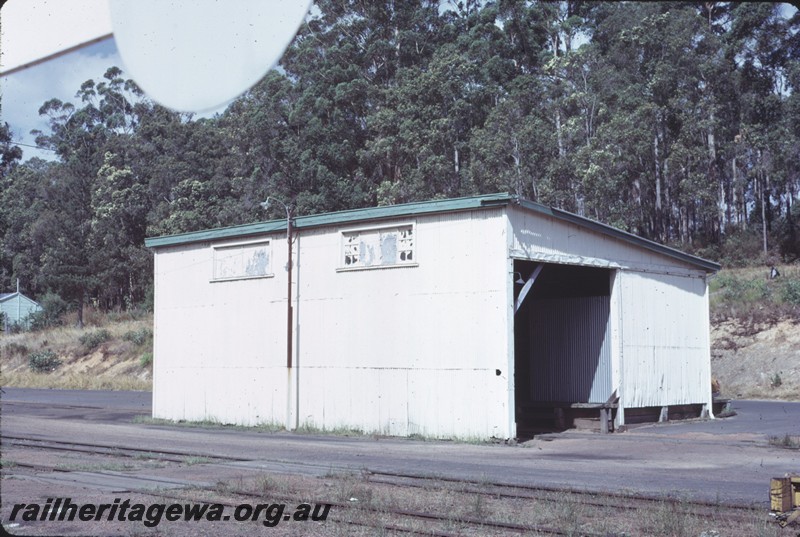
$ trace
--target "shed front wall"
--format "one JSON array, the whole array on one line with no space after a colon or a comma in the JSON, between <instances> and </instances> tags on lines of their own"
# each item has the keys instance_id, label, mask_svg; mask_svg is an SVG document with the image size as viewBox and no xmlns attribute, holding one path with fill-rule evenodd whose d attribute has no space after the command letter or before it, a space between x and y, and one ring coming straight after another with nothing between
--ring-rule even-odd
<instances>
[{"instance_id":1,"label":"shed front wall","mask_svg":"<svg viewBox=\"0 0 800 537\"><path fill-rule=\"evenodd\" d=\"M548 216L512 208L509 212L509 253L512 258L546 262L613 268L609 322L612 388L619 390L621 405L626 408L710 403L710 347L708 298L705 272L684 262Z\"/></svg>"},{"instance_id":2,"label":"shed front wall","mask_svg":"<svg viewBox=\"0 0 800 537\"><path fill-rule=\"evenodd\" d=\"M707 404L711 401L710 354L707 283L705 279L656 274L621 271L618 275L622 313L621 320L621 337L622 369L620 394L622 405L627 408L677 405L684 404Z\"/></svg>"},{"instance_id":3,"label":"shed front wall","mask_svg":"<svg viewBox=\"0 0 800 537\"><path fill-rule=\"evenodd\" d=\"M415 217L380 223L386 225L414 223L416 266L341 270L341 234L357 226L305 231L299 239L298 294L298 424L324 429L352 428L395 435L418 434L437 437L508 437L513 433L509 429L509 382L506 316L508 279L505 248L505 220L498 209Z\"/></svg>"},{"instance_id":4,"label":"shed front wall","mask_svg":"<svg viewBox=\"0 0 800 537\"><path fill-rule=\"evenodd\" d=\"M509 253L512 258L535 260L546 262L610 268L625 268L639 270L661 271L689 275L704 275L703 271L687 263L581 226L552 217L513 207L509 211L509 219L511 230L509 238Z\"/></svg>"}]
</instances>

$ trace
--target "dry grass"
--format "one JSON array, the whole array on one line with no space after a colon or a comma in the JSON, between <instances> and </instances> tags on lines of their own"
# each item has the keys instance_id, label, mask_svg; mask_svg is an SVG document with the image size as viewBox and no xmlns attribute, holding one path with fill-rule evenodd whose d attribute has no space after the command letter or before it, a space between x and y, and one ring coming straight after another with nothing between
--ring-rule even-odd
<instances>
[{"instance_id":1,"label":"dry grass","mask_svg":"<svg viewBox=\"0 0 800 537\"><path fill-rule=\"evenodd\" d=\"M62 389L95 390L119 390L152 391L152 381L148 379L142 379L132 376L108 377L85 373L76 373L64 375L57 375L21 371L17 372L0 372L0 382L4 386L35 388Z\"/></svg>"},{"instance_id":2,"label":"dry grass","mask_svg":"<svg viewBox=\"0 0 800 537\"><path fill-rule=\"evenodd\" d=\"M349 508L335 507L330 516L340 524L325 526L330 535L348 534L381 535L396 533L386 528L394 526L421 531L438 531L467 536L502 535L518 535L518 532L471 523L466 520L507 523L556 528L568 535L598 534L603 535L642 535L672 537L707 535L746 536L779 536L780 528L763 513L754 512L749 520L742 521L738 516L731 516L722 505L714 514L681 499L667 498L641 510L634 511L620 508L617 501L611 498L608 505L600 506L590 503L603 497L566 493L548 493L537 499L517 499L476 492L476 483L434 481L422 488L371 482L369 473L346 473L316 477L263 475L237 478L234 482L219 484L218 491L224 493L243 491L281 501L288 498L308 502L342 502ZM443 517L442 521L412 519L394 514L397 510L430 513Z\"/></svg>"},{"instance_id":3,"label":"dry grass","mask_svg":"<svg viewBox=\"0 0 800 537\"><path fill-rule=\"evenodd\" d=\"M85 314L86 327L82 329L74 327L74 319L66 317L62 326L39 331L0 336L0 382L5 386L71 389L152 390L152 366L142 357L152 353L152 342L149 337L132 337L137 334L149 335L152 331L152 314L135 318L130 315L104 314L88 308ZM54 352L62 364L53 371L41 373L31 371L29 364L30 354L48 350ZM102 330L107 331L109 338L95 337Z\"/></svg>"}]
</instances>

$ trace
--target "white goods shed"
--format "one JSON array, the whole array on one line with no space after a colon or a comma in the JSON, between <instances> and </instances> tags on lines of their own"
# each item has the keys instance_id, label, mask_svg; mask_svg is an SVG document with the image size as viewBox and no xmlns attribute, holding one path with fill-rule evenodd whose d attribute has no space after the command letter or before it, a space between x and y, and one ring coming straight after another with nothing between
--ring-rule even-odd
<instances>
[{"instance_id":1,"label":"white goods shed","mask_svg":"<svg viewBox=\"0 0 800 537\"><path fill-rule=\"evenodd\" d=\"M513 438L548 415L560 426L583 411L600 409L604 426L621 426L644 409L656 410L664 417L675 408L711 412L708 276L720 266L582 217L505 194L499 194L363 209L293 218L290 269L286 219L147 239L146 244L155 252L155 299L153 417L176 420L209 420L244 425L269 424L325 430L354 429L380 434L472 438Z\"/></svg>"}]
</instances>

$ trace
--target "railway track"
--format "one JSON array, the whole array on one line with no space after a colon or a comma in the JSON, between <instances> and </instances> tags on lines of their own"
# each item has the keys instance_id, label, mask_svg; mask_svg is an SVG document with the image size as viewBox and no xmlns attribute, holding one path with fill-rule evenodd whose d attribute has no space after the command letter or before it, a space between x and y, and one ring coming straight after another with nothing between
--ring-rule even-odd
<instances>
[{"instance_id":1,"label":"railway track","mask_svg":"<svg viewBox=\"0 0 800 537\"><path fill-rule=\"evenodd\" d=\"M563 502L564 494L573 497L582 505L591 507L600 511L607 510L610 517L616 511L625 511L633 514L667 506L690 510L698 516L722 516L732 522L749 520L767 513L764 506L715 502L666 496L653 496L615 492L599 492L569 488L472 481L443 476L377 471L362 469L358 477L365 483L399 490L404 489L453 491L474 498L483 498L487 501L550 502ZM484 531L534 535L575 535L574 528L566 529L540 524L524 524L481 517L438 513L383 505L358 504L321 498L302 500L336 507L336 515L328 519L336 523L374 528L374 522L363 521L353 514L367 514L379 518L383 529L397 533L449 537L471 531L476 535ZM94 455L184 463L190 458L201 458L205 464L220 464L249 461L243 458L184 451L144 449L139 447L49 440L20 436L3 436L3 446L61 452L65 451ZM198 486L193 489L194 499L185 493L133 489L129 492L196 503L196 492L200 489L252 501L264 500L264 494L237 488L227 488L221 491L211 487ZM36 472L65 472L63 468L18 462L17 466ZM297 496L285 495L281 497L270 493L270 501L298 502ZM580 535L591 537L610 534L579 531ZM354 472L352 468L330 469L345 474ZM445 528L455 526L460 527L456 534ZM229 505L236 505L235 501L227 500Z\"/></svg>"},{"instance_id":2,"label":"railway track","mask_svg":"<svg viewBox=\"0 0 800 537\"><path fill-rule=\"evenodd\" d=\"M188 458L195 457L209 459L209 462L225 461L230 462L241 462L248 459L218 455L213 455L179 451L163 450L155 450L142 448L104 444L44 440L38 438L2 435L2 445L9 446L24 447L56 451L67 451L92 454L99 454L132 458L140 458L144 455L149 455L160 460L172 462L183 462Z\"/></svg>"}]
</instances>

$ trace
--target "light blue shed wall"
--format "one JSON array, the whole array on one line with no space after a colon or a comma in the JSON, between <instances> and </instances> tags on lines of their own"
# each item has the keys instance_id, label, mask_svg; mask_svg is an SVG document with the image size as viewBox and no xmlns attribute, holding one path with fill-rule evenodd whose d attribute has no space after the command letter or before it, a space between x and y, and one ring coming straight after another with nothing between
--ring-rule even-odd
<instances>
[{"instance_id":1,"label":"light blue shed wall","mask_svg":"<svg viewBox=\"0 0 800 537\"><path fill-rule=\"evenodd\" d=\"M41 310L41 308L38 303L19 293L15 293L0 301L0 312L2 312L4 320L2 328L5 330L9 325L20 324L26 328L30 328L30 315L35 312Z\"/></svg>"}]
</instances>

